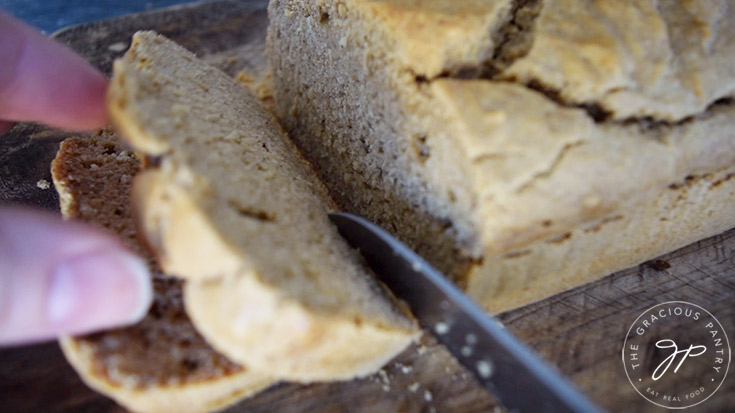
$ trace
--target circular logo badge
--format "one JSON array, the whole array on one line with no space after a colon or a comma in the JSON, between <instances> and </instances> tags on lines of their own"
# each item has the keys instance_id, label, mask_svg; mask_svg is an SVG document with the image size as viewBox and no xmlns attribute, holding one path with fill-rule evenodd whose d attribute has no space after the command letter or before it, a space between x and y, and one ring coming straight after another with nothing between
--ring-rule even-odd
<instances>
[{"instance_id":1,"label":"circular logo badge","mask_svg":"<svg viewBox=\"0 0 735 413\"><path fill-rule=\"evenodd\" d=\"M702 403L716 392L726 377L730 362L730 348L727 336L722 326L714 316L702 307L688 302L672 301L659 304L643 312L630 327L623 346L622 357L625 370L629 380L638 393L651 402L659 406L672 409L682 409Z\"/></svg>"}]
</instances>

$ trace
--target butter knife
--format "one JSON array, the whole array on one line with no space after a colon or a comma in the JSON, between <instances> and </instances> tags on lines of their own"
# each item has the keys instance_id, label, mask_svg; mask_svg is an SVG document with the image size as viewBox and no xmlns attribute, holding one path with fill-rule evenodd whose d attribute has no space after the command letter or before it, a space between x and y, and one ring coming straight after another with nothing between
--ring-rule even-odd
<instances>
[{"instance_id":1,"label":"butter knife","mask_svg":"<svg viewBox=\"0 0 735 413\"><path fill-rule=\"evenodd\" d=\"M376 274L397 297L405 301L422 326L439 340L460 363L470 370L481 384L494 395L507 409L522 412L602 412L557 371L546 363L533 351L510 332L496 319L484 311L422 258L383 229L361 217L346 213L331 213L329 217L350 245L359 251Z\"/></svg>"}]
</instances>

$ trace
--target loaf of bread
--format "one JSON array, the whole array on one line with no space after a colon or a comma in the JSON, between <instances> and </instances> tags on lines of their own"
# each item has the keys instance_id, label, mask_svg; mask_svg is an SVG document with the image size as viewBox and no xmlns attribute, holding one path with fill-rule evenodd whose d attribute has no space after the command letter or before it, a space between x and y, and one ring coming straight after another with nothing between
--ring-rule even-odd
<instances>
[{"instance_id":1,"label":"loaf of bread","mask_svg":"<svg viewBox=\"0 0 735 413\"><path fill-rule=\"evenodd\" d=\"M732 5L725 0L691 2L539 0L390 0L370 1L348 0L272 0L269 7L268 52L273 72L277 113L285 127L342 208L363 215L394 232L452 278L490 311L501 311L527 304L727 229L735 222L735 24Z\"/></svg>"},{"instance_id":2,"label":"loaf of bread","mask_svg":"<svg viewBox=\"0 0 735 413\"><path fill-rule=\"evenodd\" d=\"M147 316L135 326L78 337L67 337L60 340L64 354L86 383L131 410L145 412L202 412L220 409L262 389L274 382L267 375L250 371L214 351L196 330L184 311L180 280L161 274L152 256L139 241L132 213L130 191L133 179L140 169L140 163L135 155L124 149L112 130L104 130L93 136L70 138L64 141L52 165L52 176L61 201L61 211L65 218L78 220L117 234L129 248L148 259L153 274L154 302Z\"/></svg>"},{"instance_id":3,"label":"loaf of bread","mask_svg":"<svg viewBox=\"0 0 735 413\"><path fill-rule=\"evenodd\" d=\"M252 95L225 74L197 59L192 53L151 31L136 33L129 51L115 65L108 96L108 105L112 122L134 148L149 157L149 165L134 180L134 203L141 228L165 271L186 279L184 294L186 309L197 328L216 349L236 361L274 377L296 381L347 379L372 373L405 348L419 333L413 321L395 304L354 251L342 239L326 215L333 208L327 192L272 117Z\"/></svg>"}]
</instances>

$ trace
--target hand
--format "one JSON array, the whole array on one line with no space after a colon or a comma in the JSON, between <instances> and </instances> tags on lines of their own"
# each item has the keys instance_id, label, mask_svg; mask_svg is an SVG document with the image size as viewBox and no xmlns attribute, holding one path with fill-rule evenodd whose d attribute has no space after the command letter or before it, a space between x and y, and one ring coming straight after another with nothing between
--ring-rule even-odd
<instances>
[{"instance_id":1,"label":"hand","mask_svg":"<svg viewBox=\"0 0 735 413\"><path fill-rule=\"evenodd\" d=\"M126 249L113 237L77 223L62 221L47 213L8 208L0 210L0 344L16 344L52 338L62 334L79 334L136 322L144 316L152 300L151 283L146 265ZM106 125L106 114L104 100L107 82L103 76L68 49L4 14L0 13L0 136L16 121L34 121L69 129L92 129Z\"/></svg>"}]
</instances>

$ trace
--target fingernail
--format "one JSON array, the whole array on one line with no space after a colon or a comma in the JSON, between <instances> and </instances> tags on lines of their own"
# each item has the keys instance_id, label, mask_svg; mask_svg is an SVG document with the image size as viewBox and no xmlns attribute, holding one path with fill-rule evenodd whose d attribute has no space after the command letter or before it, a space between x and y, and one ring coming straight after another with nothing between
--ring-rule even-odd
<instances>
[{"instance_id":1,"label":"fingernail","mask_svg":"<svg viewBox=\"0 0 735 413\"><path fill-rule=\"evenodd\" d=\"M102 251L88 253L66 259L57 265L52 274L49 286L47 305L47 319L53 325L63 328L70 333L77 333L135 323L145 316L152 300L152 292L149 272L145 263L139 258L124 252L114 251Z\"/></svg>"}]
</instances>

